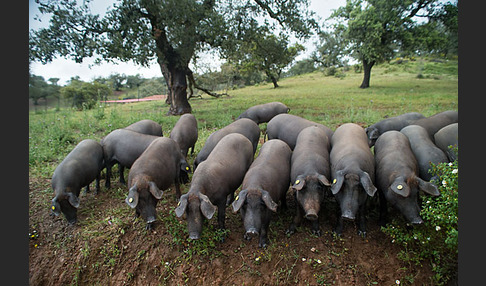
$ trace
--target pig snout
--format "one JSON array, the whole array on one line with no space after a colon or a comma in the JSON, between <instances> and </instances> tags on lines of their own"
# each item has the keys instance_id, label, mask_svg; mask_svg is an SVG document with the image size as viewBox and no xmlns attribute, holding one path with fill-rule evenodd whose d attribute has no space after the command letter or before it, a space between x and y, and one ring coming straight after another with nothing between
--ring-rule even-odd
<instances>
[{"instance_id":1,"label":"pig snout","mask_svg":"<svg viewBox=\"0 0 486 286\"><path fill-rule=\"evenodd\" d=\"M342 218L347 220L351 220L351 221L355 220L355 214L348 210L342 213Z\"/></svg>"},{"instance_id":2,"label":"pig snout","mask_svg":"<svg viewBox=\"0 0 486 286\"><path fill-rule=\"evenodd\" d=\"M412 224L417 225L423 224L423 219L422 221L421 217L416 217L412 219L411 222Z\"/></svg>"},{"instance_id":3,"label":"pig snout","mask_svg":"<svg viewBox=\"0 0 486 286\"><path fill-rule=\"evenodd\" d=\"M252 237L255 237L259 235L259 231L255 228L253 227L248 229L247 229L245 234L244 237L247 240L251 240Z\"/></svg>"},{"instance_id":4,"label":"pig snout","mask_svg":"<svg viewBox=\"0 0 486 286\"><path fill-rule=\"evenodd\" d=\"M200 233L195 232L191 232L190 234L189 232L189 238L193 240L198 240L200 237Z\"/></svg>"},{"instance_id":5,"label":"pig snout","mask_svg":"<svg viewBox=\"0 0 486 286\"><path fill-rule=\"evenodd\" d=\"M313 221L318 219L318 215L316 210L315 209L311 209L307 211L305 215L305 218L309 220Z\"/></svg>"}]
</instances>

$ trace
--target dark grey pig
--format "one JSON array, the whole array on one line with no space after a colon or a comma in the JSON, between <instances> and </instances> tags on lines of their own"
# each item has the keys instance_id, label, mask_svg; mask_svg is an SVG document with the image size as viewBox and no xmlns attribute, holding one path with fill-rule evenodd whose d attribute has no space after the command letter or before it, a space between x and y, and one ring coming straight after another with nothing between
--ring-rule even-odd
<instances>
[{"instance_id":1,"label":"dark grey pig","mask_svg":"<svg viewBox=\"0 0 486 286\"><path fill-rule=\"evenodd\" d=\"M259 155L251 165L246 174L243 181L241 190L232 205L233 212L240 211L244 224L245 231L244 238L250 240L253 235L259 235L259 247L265 247L268 243L268 230L273 211L277 212L278 203L282 200L282 206L286 206L286 194L289 187L290 179L290 161L292 152L286 143L278 139L274 139L266 142L262 145Z\"/></svg>"},{"instance_id":2,"label":"dark grey pig","mask_svg":"<svg viewBox=\"0 0 486 286\"><path fill-rule=\"evenodd\" d=\"M181 150L183 156L186 158L190 147L191 149L191 154L195 153L194 152L194 147L198 137L197 121L194 115L189 113L187 113L182 115L172 129L169 137L178 143Z\"/></svg>"},{"instance_id":3,"label":"dark grey pig","mask_svg":"<svg viewBox=\"0 0 486 286\"><path fill-rule=\"evenodd\" d=\"M301 131L305 128L311 126L317 126L325 131L329 139L333 136L333 131L325 125L314 122L295 115L289 114L279 114L270 120L267 125L267 133L268 139L281 139L289 145L292 150L295 148L295 144L298 136Z\"/></svg>"},{"instance_id":4,"label":"dark grey pig","mask_svg":"<svg viewBox=\"0 0 486 286\"><path fill-rule=\"evenodd\" d=\"M257 148L258 143L260 136L260 130L258 126L255 122L251 120L246 118L242 118L233 122L222 128L212 133L206 140L204 145L194 160L193 169L195 171L198 165L206 159L216 145L222 138L231 133L238 133L243 135L249 139L252 144L253 148L253 153L255 153Z\"/></svg>"},{"instance_id":5,"label":"dark grey pig","mask_svg":"<svg viewBox=\"0 0 486 286\"><path fill-rule=\"evenodd\" d=\"M356 219L358 227L358 234L365 238L366 234L366 203L368 196L373 196L377 190L374 184L375 175L374 158L369 147L366 133L363 128L356 124L352 123L347 123L337 127L331 140L331 150L330 155L331 173L333 180L331 190L340 206L340 212L338 215L338 222L335 232L340 235L343 229L343 219L354 220Z\"/></svg>"},{"instance_id":6,"label":"dark grey pig","mask_svg":"<svg viewBox=\"0 0 486 286\"><path fill-rule=\"evenodd\" d=\"M444 151L448 158L451 163L457 159L457 155L454 151L449 148L449 146L458 147L458 123L453 123L442 128L434 134L435 143L437 147Z\"/></svg>"},{"instance_id":7,"label":"dark grey pig","mask_svg":"<svg viewBox=\"0 0 486 286\"><path fill-rule=\"evenodd\" d=\"M380 203L380 225L385 225L387 220L387 202L399 211L411 224L421 224L423 221L419 214L420 210L418 202L419 190L434 196L438 196L439 192L437 188L434 184L427 182L418 177L418 164L412 151L408 138L402 133L398 131L389 131L382 134L376 142L374 149L375 155L376 177L376 184L378 188Z\"/></svg>"},{"instance_id":8,"label":"dark grey pig","mask_svg":"<svg viewBox=\"0 0 486 286\"><path fill-rule=\"evenodd\" d=\"M164 190L168 189L171 185L175 186L177 200L181 195L179 183L180 172L187 172L186 168L190 168L180 151L178 144L172 139L165 137L159 137L153 141L133 164L129 172L128 181L129 194L125 201L131 208L135 208L136 212L136 216L141 216L147 223L146 229L152 229L152 224L156 219L156 207L157 203L162 197Z\"/></svg>"},{"instance_id":9,"label":"dark grey pig","mask_svg":"<svg viewBox=\"0 0 486 286\"><path fill-rule=\"evenodd\" d=\"M312 233L320 237L321 233L319 226L318 215L326 193L331 185L328 178L330 178L329 141L325 131L316 126L310 126L303 129L297 137L295 149L292 154L291 163L291 178L292 186L297 204L295 218L286 233L294 233L296 229L301 223L304 217L312 222Z\"/></svg>"},{"instance_id":10,"label":"dark grey pig","mask_svg":"<svg viewBox=\"0 0 486 286\"><path fill-rule=\"evenodd\" d=\"M110 189L111 185L111 168L115 163L119 163L120 183L126 184L124 177L124 168L130 168L135 160L142 154L151 142L160 137L158 136L144 134L125 129L116 129L110 133L101 140L101 144L103 148L104 156L104 160L106 167L106 179L105 186Z\"/></svg>"},{"instance_id":11,"label":"dark grey pig","mask_svg":"<svg viewBox=\"0 0 486 286\"><path fill-rule=\"evenodd\" d=\"M89 190L89 184L96 179L96 192L98 192L100 187L99 183L100 177L100 173L103 167L103 151L101 146L97 141L90 139L85 139L79 143L64 159L56 168L51 179L51 185L55 195L51 205L52 212L57 216L62 212L66 218L69 224L74 224L77 220L77 210L79 206L79 196L81 188L85 186L87 191Z\"/></svg>"},{"instance_id":12,"label":"dark grey pig","mask_svg":"<svg viewBox=\"0 0 486 286\"><path fill-rule=\"evenodd\" d=\"M369 126L369 127L365 128L368 138L368 143L371 148L373 146L380 135L387 131L393 130L400 131L404 127L411 124L413 121L426 117L420 113L416 112L411 112L392 117L387 118Z\"/></svg>"},{"instance_id":13,"label":"dark grey pig","mask_svg":"<svg viewBox=\"0 0 486 286\"><path fill-rule=\"evenodd\" d=\"M290 109L284 104L280 102L272 102L253 106L249 108L245 111L239 115L237 119L248 118L252 120L258 124L268 122L276 115L284 113L288 113Z\"/></svg>"},{"instance_id":14,"label":"dark grey pig","mask_svg":"<svg viewBox=\"0 0 486 286\"><path fill-rule=\"evenodd\" d=\"M128 126L123 129L126 129L131 130L140 133L157 136L163 136L163 133L161 125L156 122L152 120L147 119L143 119Z\"/></svg>"},{"instance_id":15,"label":"dark grey pig","mask_svg":"<svg viewBox=\"0 0 486 286\"><path fill-rule=\"evenodd\" d=\"M176 216L180 217L186 212L187 218L189 238L194 239L199 239L202 231L203 221L203 217L210 220L218 208L218 226L221 230L225 228L225 210L228 196L233 196L235 191L241 184L246 172L251 164L253 160L254 153L252 143L244 136L238 133L231 133L222 138L208 157L194 172L191 183L190 190L180 198L178 205L175 210Z\"/></svg>"},{"instance_id":16,"label":"dark grey pig","mask_svg":"<svg viewBox=\"0 0 486 286\"><path fill-rule=\"evenodd\" d=\"M417 125L409 125L402 129L400 132L406 135L410 142L411 148L418 162L419 168L419 176L426 181L429 181L437 177L429 173L431 167L430 163L437 164L443 162L448 162L448 159L444 152L433 143L429 135L426 130L422 127Z\"/></svg>"},{"instance_id":17,"label":"dark grey pig","mask_svg":"<svg viewBox=\"0 0 486 286\"><path fill-rule=\"evenodd\" d=\"M458 123L458 112L453 110L449 110L447 111L441 112L422 119L419 119L411 123L412 124L422 126L427 132L433 143L434 141L434 134L443 127L453 123Z\"/></svg>"}]
</instances>

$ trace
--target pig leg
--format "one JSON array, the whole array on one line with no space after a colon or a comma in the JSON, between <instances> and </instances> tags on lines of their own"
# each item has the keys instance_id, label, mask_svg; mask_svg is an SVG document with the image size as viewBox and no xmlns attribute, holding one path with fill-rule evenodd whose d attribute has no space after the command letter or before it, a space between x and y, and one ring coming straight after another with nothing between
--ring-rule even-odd
<instances>
[{"instance_id":1,"label":"pig leg","mask_svg":"<svg viewBox=\"0 0 486 286\"><path fill-rule=\"evenodd\" d=\"M106 171L105 186L107 189L111 188L111 173L112 163L106 163Z\"/></svg>"},{"instance_id":2,"label":"pig leg","mask_svg":"<svg viewBox=\"0 0 486 286\"><path fill-rule=\"evenodd\" d=\"M98 194L100 190L100 182L101 176L99 172L96 178L95 194Z\"/></svg>"},{"instance_id":3,"label":"pig leg","mask_svg":"<svg viewBox=\"0 0 486 286\"><path fill-rule=\"evenodd\" d=\"M311 228L312 234L317 236L320 237L322 235L320 230L319 227L319 220L318 218L314 220L311 223Z\"/></svg>"},{"instance_id":4,"label":"pig leg","mask_svg":"<svg viewBox=\"0 0 486 286\"><path fill-rule=\"evenodd\" d=\"M298 227L301 225L304 213L302 208L299 203L296 209L296 214L293 221L289 227L286 232L286 234L291 234L295 233L297 227Z\"/></svg>"},{"instance_id":5,"label":"pig leg","mask_svg":"<svg viewBox=\"0 0 486 286\"><path fill-rule=\"evenodd\" d=\"M123 166L120 163L118 164L119 168L119 174L120 178L119 180L121 184L126 185L126 182L124 178L124 173L125 167Z\"/></svg>"},{"instance_id":6,"label":"pig leg","mask_svg":"<svg viewBox=\"0 0 486 286\"><path fill-rule=\"evenodd\" d=\"M379 193L379 197L380 211L379 218L378 222L379 226L386 226L386 224L388 220L388 212L387 207L388 209L387 202L387 201L384 194L380 191Z\"/></svg>"},{"instance_id":7,"label":"pig leg","mask_svg":"<svg viewBox=\"0 0 486 286\"><path fill-rule=\"evenodd\" d=\"M181 192L180 188L179 181L177 178L174 183L176 191L176 199L179 200L181 196Z\"/></svg>"},{"instance_id":8,"label":"pig leg","mask_svg":"<svg viewBox=\"0 0 486 286\"><path fill-rule=\"evenodd\" d=\"M259 242L259 247L263 248L267 248L266 247L268 243L268 231L270 222L270 218L271 214L267 211L262 220L262 225L260 233Z\"/></svg>"},{"instance_id":9,"label":"pig leg","mask_svg":"<svg viewBox=\"0 0 486 286\"><path fill-rule=\"evenodd\" d=\"M362 237L364 240L366 237L366 207L367 206L364 205L360 206L357 216L358 230L358 235Z\"/></svg>"},{"instance_id":10,"label":"pig leg","mask_svg":"<svg viewBox=\"0 0 486 286\"><path fill-rule=\"evenodd\" d=\"M225 213L226 203L223 199L223 203L218 205L218 228L222 230L225 229ZM223 238L222 236L221 242L224 242L225 240L224 236Z\"/></svg>"},{"instance_id":11,"label":"pig leg","mask_svg":"<svg viewBox=\"0 0 486 286\"><path fill-rule=\"evenodd\" d=\"M339 209L337 213L337 223L334 232L339 236L341 236L343 229L343 219L341 214L341 210Z\"/></svg>"}]
</instances>

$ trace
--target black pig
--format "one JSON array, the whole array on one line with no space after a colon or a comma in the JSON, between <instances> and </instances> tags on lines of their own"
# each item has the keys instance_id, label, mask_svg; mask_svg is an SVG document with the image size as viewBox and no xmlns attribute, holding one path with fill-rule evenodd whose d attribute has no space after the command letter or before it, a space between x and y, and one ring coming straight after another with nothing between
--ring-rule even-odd
<instances>
[{"instance_id":1,"label":"black pig","mask_svg":"<svg viewBox=\"0 0 486 286\"><path fill-rule=\"evenodd\" d=\"M143 119L128 126L123 129L125 129L134 131L140 133L157 136L163 136L163 133L161 125L156 122L152 120L147 119Z\"/></svg>"},{"instance_id":2,"label":"black pig","mask_svg":"<svg viewBox=\"0 0 486 286\"><path fill-rule=\"evenodd\" d=\"M91 182L96 179L96 193L99 189L100 173L103 167L103 151L101 145L97 142L91 139L85 139L78 144L64 159L56 168L52 176L51 185L54 191L55 195L51 205L52 212L57 216L62 212L66 218L69 224L74 224L77 220L77 210L79 206L79 196L81 188L85 186L87 191Z\"/></svg>"},{"instance_id":3,"label":"black pig","mask_svg":"<svg viewBox=\"0 0 486 286\"><path fill-rule=\"evenodd\" d=\"M261 104L253 106L249 108L239 115L237 119L248 118L252 120L258 124L268 122L275 116L282 113L288 113L290 109L284 104L280 102L268 102L270 103Z\"/></svg>"},{"instance_id":4,"label":"black pig","mask_svg":"<svg viewBox=\"0 0 486 286\"><path fill-rule=\"evenodd\" d=\"M311 126L302 130L298 136L291 160L291 179L293 183L292 188L294 190L295 198L297 202L296 215L287 232L292 234L301 223L304 217L312 222L312 233L318 236L322 235L320 233L318 215L326 193L331 185L328 178L330 177L329 142L327 135L323 130L316 126Z\"/></svg>"},{"instance_id":5,"label":"black pig","mask_svg":"<svg viewBox=\"0 0 486 286\"><path fill-rule=\"evenodd\" d=\"M399 131L406 126L410 124L414 121L426 117L420 113L416 112L411 112L396 116L387 118L371 125L365 129L366 133L367 133L369 146L372 147L380 135L387 131L394 130Z\"/></svg>"},{"instance_id":6,"label":"black pig","mask_svg":"<svg viewBox=\"0 0 486 286\"><path fill-rule=\"evenodd\" d=\"M249 139L252 144L253 148L253 153L255 153L257 148L258 143L260 136L260 130L257 124L253 121L247 118L243 118L233 122L222 128L212 133L206 140L204 145L196 157L193 164L193 171L195 171L198 165L206 159L215 147L216 145L222 138L231 133L238 133L243 135Z\"/></svg>"},{"instance_id":7,"label":"black pig","mask_svg":"<svg viewBox=\"0 0 486 286\"><path fill-rule=\"evenodd\" d=\"M433 184L425 181L418 177L418 164L412 151L408 138L400 132L396 131L389 131L382 134L377 140L374 148L375 154L376 178L380 201L380 225L385 225L386 221L387 207L387 202L402 213L405 218L412 224L421 224L423 221L419 214L420 210L418 203L419 190L434 196L439 196L438 188Z\"/></svg>"},{"instance_id":8,"label":"black pig","mask_svg":"<svg viewBox=\"0 0 486 286\"><path fill-rule=\"evenodd\" d=\"M225 228L225 209L228 196L233 196L235 191L241 184L246 172L253 160L254 153L252 143L244 136L238 133L231 133L222 138L214 148L205 161L201 163L194 173L192 178L190 190L180 198L178 205L175 210L176 216L180 217L186 212L188 226L189 238L194 239L199 239L202 231L203 217L207 219L211 219L218 208L218 226L221 230ZM254 121L248 120L254 124Z\"/></svg>"},{"instance_id":9,"label":"black pig","mask_svg":"<svg viewBox=\"0 0 486 286\"><path fill-rule=\"evenodd\" d=\"M155 211L157 202L161 199L164 190L168 189L171 185L175 186L177 199L181 196L179 181L180 173L189 171L189 166L180 151L178 144L172 139L165 137L159 137L153 141L133 164L129 172L128 181L129 194L125 201L132 208L136 208L136 215L141 216L147 223L146 229L152 229L152 224L156 219L156 215Z\"/></svg>"},{"instance_id":10,"label":"black pig","mask_svg":"<svg viewBox=\"0 0 486 286\"><path fill-rule=\"evenodd\" d=\"M375 175L374 158L369 147L367 135L363 128L356 124L352 123L345 123L336 129L331 140L331 145L330 160L333 183L331 187L332 192L340 206L340 212L338 215L338 222L335 231L339 236L342 232L343 228L343 219L356 220L358 225L358 234L365 238L366 234L366 203L368 196L373 196L377 190L374 184Z\"/></svg>"},{"instance_id":11,"label":"black pig","mask_svg":"<svg viewBox=\"0 0 486 286\"><path fill-rule=\"evenodd\" d=\"M268 230L272 212L277 212L277 204L282 200L282 205L286 205L285 200L290 181L290 160L292 151L286 143L278 139L274 139L266 142L262 145L259 155L251 165L244 178L242 185L242 189L232 204L233 212L240 210L243 219L245 230L244 238L250 240L253 235L259 235L259 247L266 247L268 240Z\"/></svg>"},{"instance_id":12,"label":"black pig","mask_svg":"<svg viewBox=\"0 0 486 286\"><path fill-rule=\"evenodd\" d=\"M296 141L299 134L304 128L311 126L317 126L325 131L329 140L334 132L325 125L314 122L295 115L289 114L279 114L274 117L268 122L267 127L267 133L268 139L280 139L287 143L293 151L295 147Z\"/></svg>"},{"instance_id":13,"label":"black pig","mask_svg":"<svg viewBox=\"0 0 486 286\"><path fill-rule=\"evenodd\" d=\"M111 168L115 163L119 163L120 183L126 184L124 177L124 168L130 168L135 160L142 154L151 142L160 136L149 135L140 133L126 129L116 129L110 133L101 140L101 144L103 148L105 165L106 165L106 179L105 184L106 188L111 188Z\"/></svg>"},{"instance_id":14,"label":"black pig","mask_svg":"<svg viewBox=\"0 0 486 286\"><path fill-rule=\"evenodd\" d=\"M191 149L191 154L195 153L194 152L194 147L198 137L197 120L193 114L186 113L182 115L172 129L169 137L178 143L181 150L182 155L186 158L190 147Z\"/></svg>"}]
</instances>

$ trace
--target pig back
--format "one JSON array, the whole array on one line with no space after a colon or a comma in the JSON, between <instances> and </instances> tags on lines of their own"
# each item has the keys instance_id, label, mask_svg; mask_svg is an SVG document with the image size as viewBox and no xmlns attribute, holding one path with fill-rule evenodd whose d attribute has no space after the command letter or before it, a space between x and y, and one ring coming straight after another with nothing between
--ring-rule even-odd
<instances>
[{"instance_id":1,"label":"pig back","mask_svg":"<svg viewBox=\"0 0 486 286\"><path fill-rule=\"evenodd\" d=\"M174 140L166 137L159 137L150 143L150 144L142 154L135 160L129 173L128 182L129 189L133 184L132 180L139 175L148 176L157 186L161 190L167 189L171 184L175 182L178 177L181 160L183 159L179 148Z\"/></svg>"},{"instance_id":2,"label":"pig back","mask_svg":"<svg viewBox=\"0 0 486 286\"><path fill-rule=\"evenodd\" d=\"M291 154L292 152L287 144L281 140L277 139L272 139L263 144L257 157L253 162L246 173L242 185L242 189L249 189L253 188L267 190L274 201L278 201L282 193L287 191L290 181L290 166Z\"/></svg>"},{"instance_id":3,"label":"pig back","mask_svg":"<svg viewBox=\"0 0 486 286\"><path fill-rule=\"evenodd\" d=\"M416 174L418 174L418 164L414 154L413 153L408 138L402 133L398 131L387 131L380 136L377 140L374 149L375 155L376 177L377 187L382 190L387 188L397 176L403 176L407 178L412 177Z\"/></svg>"},{"instance_id":4,"label":"pig back","mask_svg":"<svg viewBox=\"0 0 486 286\"><path fill-rule=\"evenodd\" d=\"M77 189L87 185L93 181L98 175L103 167L103 151L101 145L97 141L90 139L85 139L80 142L63 160L55 169L51 182L54 189L69 187Z\"/></svg>"},{"instance_id":5,"label":"pig back","mask_svg":"<svg viewBox=\"0 0 486 286\"><path fill-rule=\"evenodd\" d=\"M303 174L312 174L317 173L329 177L330 173L329 152L328 146L330 146L328 137L324 131L316 126L310 126L303 129L299 134L297 138L295 148L292 154L291 161L291 181L295 181L296 177Z\"/></svg>"},{"instance_id":6,"label":"pig back","mask_svg":"<svg viewBox=\"0 0 486 286\"><path fill-rule=\"evenodd\" d=\"M198 138L197 122L195 116L192 114L186 113L181 116L174 126L169 136L171 138L179 144L180 149L184 151L185 155L187 155L187 150L194 145Z\"/></svg>"},{"instance_id":7,"label":"pig back","mask_svg":"<svg viewBox=\"0 0 486 286\"><path fill-rule=\"evenodd\" d=\"M191 184L191 189L196 186L203 190L201 192L207 195L213 203L215 199L226 199L226 195L234 191L240 186L245 174L253 160L253 147L250 141L244 136L238 133L231 133L222 138L218 143L205 161L204 160L194 172Z\"/></svg>"},{"instance_id":8,"label":"pig back","mask_svg":"<svg viewBox=\"0 0 486 286\"><path fill-rule=\"evenodd\" d=\"M369 147L366 133L362 127L353 123L345 123L336 129L331 139L331 145L330 158L332 177L335 177L335 173L337 170L350 169L357 169L367 172L373 181L374 179L374 158Z\"/></svg>"},{"instance_id":9,"label":"pig back","mask_svg":"<svg viewBox=\"0 0 486 286\"><path fill-rule=\"evenodd\" d=\"M412 124L421 126L426 130L433 143L434 139L434 134L443 127L448 125L454 123L458 122L458 112L453 110L450 110L438 113L425 118L419 119L413 122Z\"/></svg>"},{"instance_id":10,"label":"pig back","mask_svg":"<svg viewBox=\"0 0 486 286\"><path fill-rule=\"evenodd\" d=\"M131 130L121 129L116 129L103 138L101 142L103 149L106 164L115 160L124 166L130 168L133 163L145 150L151 142L160 136L149 135L136 132Z\"/></svg>"},{"instance_id":11,"label":"pig back","mask_svg":"<svg viewBox=\"0 0 486 286\"><path fill-rule=\"evenodd\" d=\"M125 129L149 135L159 136L163 136L163 133L161 125L156 122L152 120L147 119L143 119L128 126Z\"/></svg>"},{"instance_id":12,"label":"pig back","mask_svg":"<svg viewBox=\"0 0 486 286\"><path fill-rule=\"evenodd\" d=\"M325 125L311 121L295 115L289 114L279 114L270 120L267 126L267 131L268 139L280 139L287 143L292 150L295 148L296 141L299 134L304 128L311 126L317 126L325 131L326 135L331 138L333 134L333 131Z\"/></svg>"}]
</instances>

